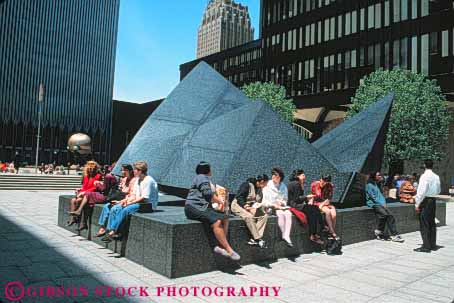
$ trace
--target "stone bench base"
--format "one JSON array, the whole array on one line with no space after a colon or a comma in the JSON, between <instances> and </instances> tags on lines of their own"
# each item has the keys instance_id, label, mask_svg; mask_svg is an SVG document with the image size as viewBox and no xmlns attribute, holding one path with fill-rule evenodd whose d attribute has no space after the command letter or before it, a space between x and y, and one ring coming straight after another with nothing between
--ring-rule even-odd
<instances>
[{"instance_id":1,"label":"stone bench base","mask_svg":"<svg viewBox=\"0 0 454 303\"><path fill-rule=\"evenodd\" d=\"M131 216L127 241L116 241L106 244L94 236L99 227L97 223L103 205L95 205L91 226L92 240L118 253L133 261L167 277L174 278L217 270L230 270L239 264L214 254L212 250L216 242L210 229L199 222L186 219L182 207L168 206L159 206L158 212L143 214L135 214ZM264 249L249 246L247 242L250 237L249 232L244 222L239 217L233 217L230 221L228 238L231 245L241 256L240 265L276 260L280 258L290 257L312 252L320 248L309 240L309 236L306 229L294 218L291 235L294 248L287 247L281 239L276 217L272 216L268 220L264 237L268 247ZM366 207L338 210L336 233L342 238L343 245L374 239L374 230L376 226L376 219L372 210ZM419 222L412 205L397 203L388 206L395 217L400 234L419 230ZM59 203L59 212L58 225L72 231L75 228L63 226L69 218L68 214L70 197L61 195ZM440 221L440 225L445 225L446 219L446 203L437 202L437 217ZM90 237L87 230L81 232L82 237Z\"/></svg>"}]
</instances>

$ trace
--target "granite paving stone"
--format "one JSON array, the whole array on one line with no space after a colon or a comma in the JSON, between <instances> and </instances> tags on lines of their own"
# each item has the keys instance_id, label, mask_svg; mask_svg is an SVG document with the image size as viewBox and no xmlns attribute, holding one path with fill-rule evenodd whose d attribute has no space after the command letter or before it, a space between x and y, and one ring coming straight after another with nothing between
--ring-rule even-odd
<instances>
[{"instance_id":1,"label":"granite paving stone","mask_svg":"<svg viewBox=\"0 0 454 303\"><path fill-rule=\"evenodd\" d=\"M92 288L100 285L127 286L139 285L154 288L158 286L230 286L241 287L275 285L282 287L279 298L228 298L224 297L210 298L199 297L195 298L161 297L139 298L89 298L85 297L69 298L26 298L21 302L93 303L116 302L156 302L169 303L194 302L198 303L211 302L252 302L276 303L289 302L393 302L411 303L442 302L451 303L454 298L454 236L454 203L447 204L447 225L438 229L438 243L445 247L430 254L418 254L413 251L421 242L419 233L403 234L406 241L403 245L373 240L344 246L344 255L331 257L321 253L305 254L295 258L282 259L269 263L247 265L231 273L218 271L176 279L169 279L108 251L100 246L73 235L69 232L56 226L58 213L57 204L59 193L42 193L38 199L35 192L0 192L0 230L6 231L0 234L0 301L4 299L3 289L5 281L20 281L26 286L86 285ZM33 196L40 207L35 210L40 214L34 217L29 210L29 201ZM2 229L6 223L9 229Z\"/></svg>"}]
</instances>

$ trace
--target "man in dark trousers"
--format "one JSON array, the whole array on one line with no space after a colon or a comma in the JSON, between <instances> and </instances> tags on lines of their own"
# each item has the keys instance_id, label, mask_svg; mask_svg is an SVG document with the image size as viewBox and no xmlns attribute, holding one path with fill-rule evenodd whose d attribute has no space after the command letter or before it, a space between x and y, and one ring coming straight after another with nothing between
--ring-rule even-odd
<instances>
[{"instance_id":1,"label":"man in dark trousers","mask_svg":"<svg viewBox=\"0 0 454 303\"><path fill-rule=\"evenodd\" d=\"M413 251L429 253L433 250L437 250L438 248L436 244L436 224L435 220L436 210L436 199L433 197L441 192L440 180L439 176L432 171L433 167L433 160L426 160L424 164L425 166L425 172L420 178L415 201L416 212L419 214L420 226L420 230L423 242L423 245L419 248L414 249Z\"/></svg>"}]
</instances>

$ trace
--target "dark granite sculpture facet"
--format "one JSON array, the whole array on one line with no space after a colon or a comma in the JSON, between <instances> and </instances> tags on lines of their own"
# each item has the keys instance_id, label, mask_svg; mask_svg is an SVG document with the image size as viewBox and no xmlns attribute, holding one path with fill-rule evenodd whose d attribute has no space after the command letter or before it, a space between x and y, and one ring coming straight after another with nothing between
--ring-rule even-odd
<instances>
[{"instance_id":1,"label":"dark granite sculpture facet","mask_svg":"<svg viewBox=\"0 0 454 303\"><path fill-rule=\"evenodd\" d=\"M306 171L308 187L311 181L319 179L322 174L332 174L335 189L334 202L342 202L356 172L361 171L369 160L375 160L370 154L383 154L383 147L376 143L379 138L385 134L387 118L392 101L391 95L346 122L323 137L312 145L303 138L268 105L260 100L252 101L222 76L202 61L174 90L149 118L138 132L120 158L117 164L130 163L141 160L147 161L150 167L150 172L159 184L167 188L186 189L190 186L195 173L195 167L201 161L206 161L212 164L213 180L235 192L241 183L249 177L263 173L269 173L273 166L282 167L288 176L293 169L302 168ZM119 164L114 172L119 173Z\"/></svg>"}]
</instances>

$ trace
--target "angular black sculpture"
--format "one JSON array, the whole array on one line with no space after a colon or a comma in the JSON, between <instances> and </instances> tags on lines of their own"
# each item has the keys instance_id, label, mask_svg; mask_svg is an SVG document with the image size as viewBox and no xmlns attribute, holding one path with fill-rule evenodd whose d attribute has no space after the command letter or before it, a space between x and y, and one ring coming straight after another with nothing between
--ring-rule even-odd
<instances>
[{"instance_id":1,"label":"angular black sculpture","mask_svg":"<svg viewBox=\"0 0 454 303\"><path fill-rule=\"evenodd\" d=\"M211 162L213 173L213 180L234 192L249 177L264 173L270 174L270 169L274 166L283 167L287 177L293 169L302 168L306 171L308 188L311 181L319 179L322 174L331 174L335 187L333 201L342 203L356 173L367 166L368 158L372 163L371 151L383 155L383 147L376 144L386 132L386 122L393 97L389 96L338 127L312 145L303 138L268 105L260 100L252 101L241 91L205 63L201 61L170 94L147 120L118 160L114 173L119 173L120 164L143 160L148 162L151 174L164 189L170 193L182 195L190 186L195 173L195 167L201 161Z\"/></svg>"}]
</instances>

